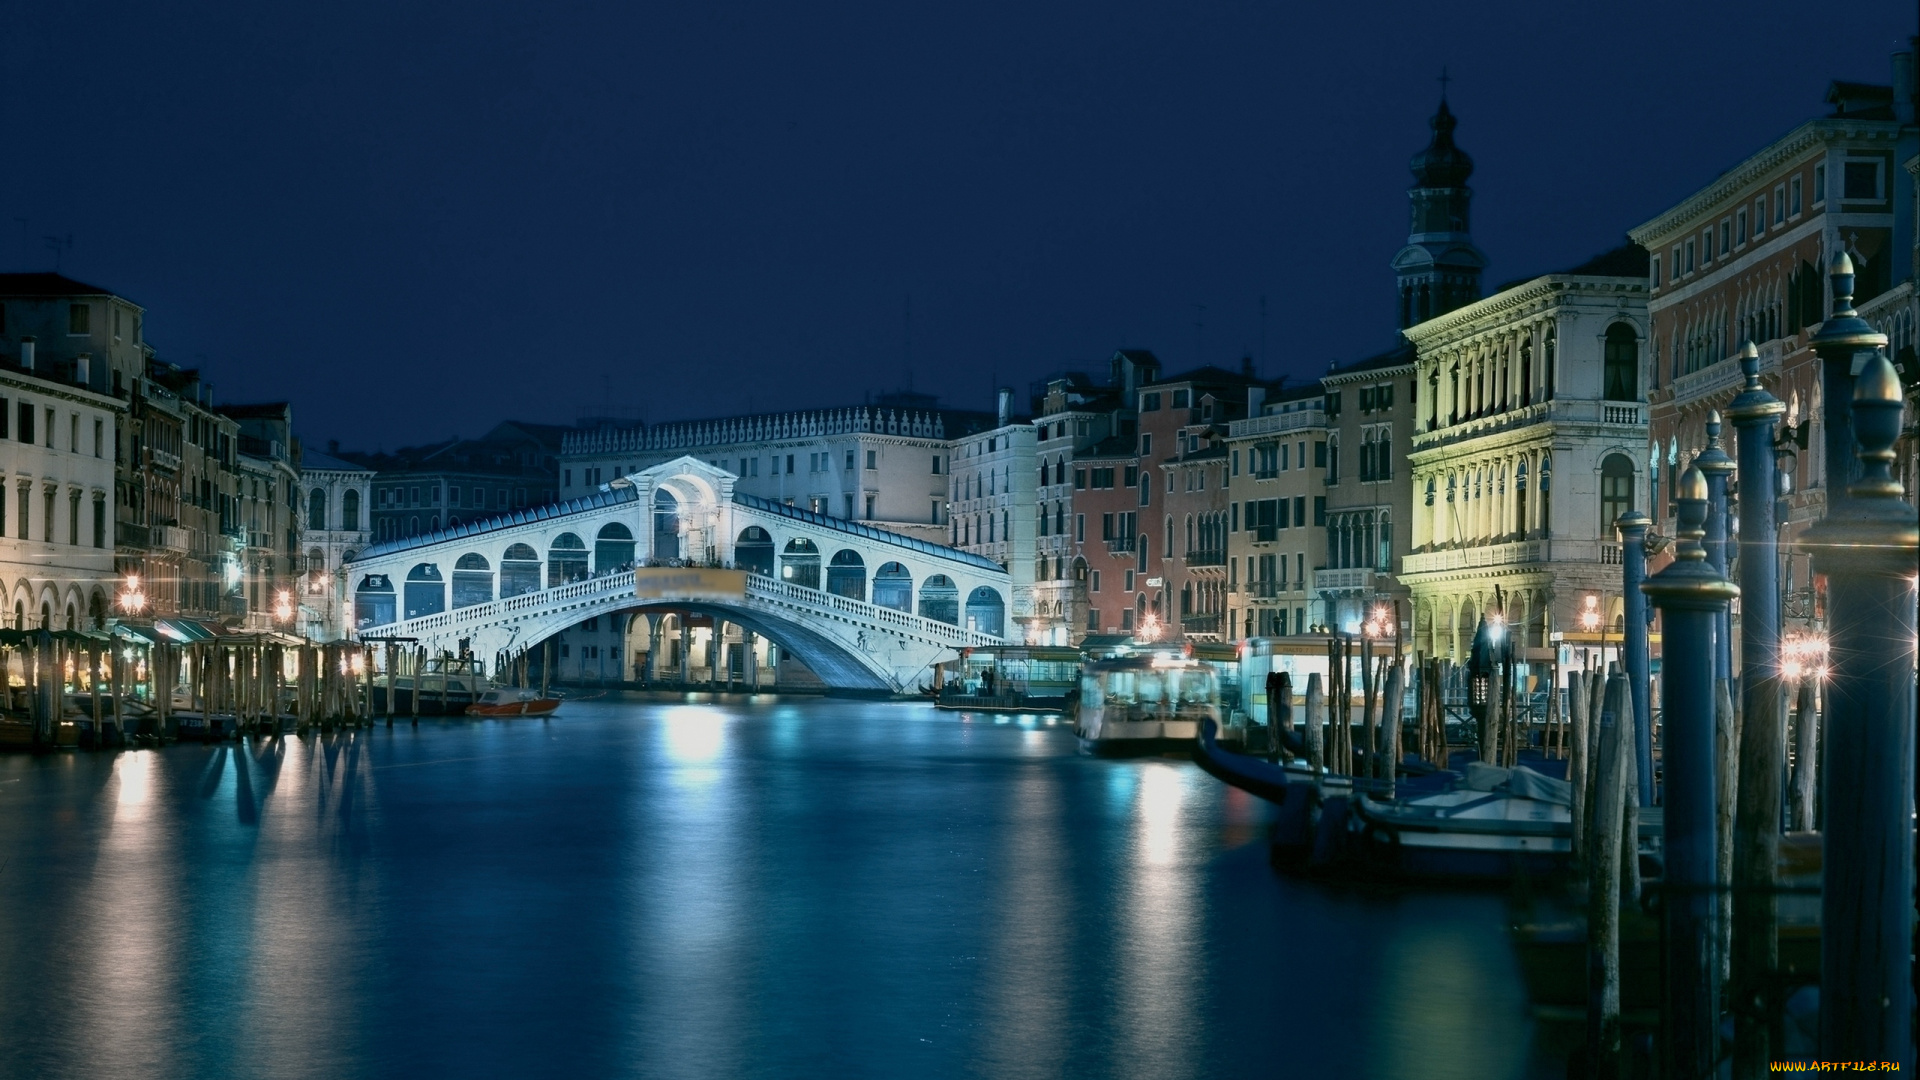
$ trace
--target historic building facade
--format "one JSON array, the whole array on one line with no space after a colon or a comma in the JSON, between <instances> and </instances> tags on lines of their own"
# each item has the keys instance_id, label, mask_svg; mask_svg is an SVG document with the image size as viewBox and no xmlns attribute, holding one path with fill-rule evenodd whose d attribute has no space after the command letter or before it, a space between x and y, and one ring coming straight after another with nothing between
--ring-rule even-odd
<instances>
[{"instance_id":1,"label":"historic building facade","mask_svg":"<svg viewBox=\"0 0 1920 1080\"><path fill-rule=\"evenodd\" d=\"M1314 597L1310 584L1325 560L1326 489L1324 483L1328 447L1323 389L1317 382L1255 394L1249 402L1249 417L1230 423L1226 440L1230 499L1226 524L1226 638L1302 636L1324 622L1324 605Z\"/></svg>"},{"instance_id":2,"label":"historic building facade","mask_svg":"<svg viewBox=\"0 0 1920 1080\"><path fill-rule=\"evenodd\" d=\"M7 474L0 486L0 596L4 596L4 624L11 628L81 629L102 627L118 589L110 499L115 481L113 437L126 412L121 400L79 384L10 365L0 366L0 468Z\"/></svg>"},{"instance_id":3,"label":"historic building facade","mask_svg":"<svg viewBox=\"0 0 1920 1080\"><path fill-rule=\"evenodd\" d=\"M1326 497L1324 561L1315 572L1311 588L1323 611L1318 623L1342 633L1358 633L1376 607L1400 605L1404 624L1407 593L1397 576L1401 560L1409 550L1408 512L1412 501L1411 477L1405 463L1412 446L1413 418L1419 403L1412 346L1403 344L1381 355L1330 371L1321 380L1328 445L1322 474Z\"/></svg>"},{"instance_id":4,"label":"historic building facade","mask_svg":"<svg viewBox=\"0 0 1920 1080\"><path fill-rule=\"evenodd\" d=\"M343 615L347 585L340 568L371 542L368 508L371 504L374 470L336 456L338 444L332 443L327 453L303 448L300 466L301 548L304 553L299 601L301 623L307 636L323 640L346 622Z\"/></svg>"},{"instance_id":5,"label":"historic building facade","mask_svg":"<svg viewBox=\"0 0 1920 1080\"><path fill-rule=\"evenodd\" d=\"M738 491L844 519L857 520L934 542L947 538L948 470L952 441L996 426L993 412L939 409L929 395L901 394L881 397L879 404L644 425L606 425L567 434L560 455L560 498L574 498L592 491L615 479L683 455L692 455L738 475Z\"/></svg>"},{"instance_id":6,"label":"historic building facade","mask_svg":"<svg viewBox=\"0 0 1920 1080\"><path fill-rule=\"evenodd\" d=\"M1908 189L1898 179L1916 144L1910 72L1902 95L1889 88L1835 82L1827 94L1831 115L1804 123L1629 234L1651 253L1651 348L1645 351L1642 377L1651 411L1646 461L1656 466L1660 497L1648 500L1656 531L1672 532L1672 483L1704 446L1708 413L1725 407L1743 383L1736 353L1750 339L1759 349L1763 382L1787 406L1790 425L1809 424L1789 479L1787 540L1823 514L1825 502L1820 365L1807 340L1829 313L1828 263L1845 251L1857 267L1855 304L1875 313L1875 322L1900 331L1902 303L1891 293L1912 274L1912 208L1900 204Z\"/></svg>"},{"instance_id":7,"label":"historic building facade","mask_svg":"<svg viewBox=\"0 0 1920 1080\"><path fill-rule=\"evenodd\" d=\"M1011 390L1000 390L997 425L951 442L948 501L951 508L948 541L953 547L988 558L1007 568L1011 579L1011 612L973 614L969 607L969 618L995 624L968 627L1025 641L1034 619L1033 592L1036 558L1038 485L1036 449L1037 429L1032 422L1011 415ZM1008 627L1003 621L1010 616L1016 626Z\"/></svg>"},{"instance_id":8,"label":"historic building facade","mask_svg":"<svg viewBox=\"0 0 1920 1080\"><path fill-rule=\"evenodd\" d=\"M1120 397L1111 387L1096 386L1084 373L1070 373L1046 382L1036 409L1037 525L1033 615L1028 638L1038 644L1076 645L1086 633L1099 631L1090 603L1090 569L1085 508L1076 504L1077 456L1111 436Z\"/></svg>"},{"instance_id":9,"label":"historic building facade","mask_svg":"<svg viewBox=\"0 0 1920 1080\"><path fill-rule=\"evenodd\" d=\"M1465 660L1481 614L1497 612L1512 626L1516 645L1542 659L1557 633L1579 634L1577 615L1590 595L1618 618L1620 545L1612 521L1629 508L1643 507L1647 489L1646 416L1637 381L1648 326L1645 252L1629 246L1568 272L1542 276L1406 330L1417 353L1417 426L1406 468L1413 499L1409 554L1402 559L1401 580L1411 594L1415 648L1425 654Z\"/></svg>"}]
</instances>

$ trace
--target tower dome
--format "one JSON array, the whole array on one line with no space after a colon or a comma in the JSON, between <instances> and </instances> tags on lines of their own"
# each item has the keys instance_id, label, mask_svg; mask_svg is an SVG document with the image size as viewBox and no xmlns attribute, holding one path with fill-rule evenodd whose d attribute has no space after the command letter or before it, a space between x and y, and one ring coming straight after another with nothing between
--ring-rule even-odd
<instances>
[{"instance_id":1,"label":"tower dome","mask_svg":"<svg viewBox=\"0 0 1920 1080\"><path fill-rule=\"evenodd\" d=\"M1457 123L1443 96L1436 112L1429 120L1432 136L1428 146L1411 158L1410 168L1418 188L1451 188L1463 186L1473 171L1473 164L1469 155L1457 147L1452 136Z\"/></svg>"}]
</instances>

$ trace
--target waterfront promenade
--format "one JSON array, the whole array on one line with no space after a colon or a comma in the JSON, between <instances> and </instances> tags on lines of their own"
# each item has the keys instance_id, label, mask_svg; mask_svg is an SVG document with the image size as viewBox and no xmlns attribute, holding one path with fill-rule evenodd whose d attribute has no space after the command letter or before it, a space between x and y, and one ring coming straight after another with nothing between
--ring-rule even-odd
<instances>
[{"instance_id":1,"label":"waterfront promenade","mask_svg":"<svg viewBox=\"0 0 1920 1080\"><path fill-rule=\"evenodd\" d=\"M1501 1078L1527 1075L1530 1027L1497 896L1342 892L1277 876L1266 865L1263 807L1178 760L1104 761L1081 755L1062 724L938 713L920 704L624 695L570 703L552 722L437 722L303 740L0 759L0 974L11 1016L0 1032L0 1076L64 1078L635 1076L640 1077L1192 1077L1248 1075Z\"/></svg>"}]
</instances>

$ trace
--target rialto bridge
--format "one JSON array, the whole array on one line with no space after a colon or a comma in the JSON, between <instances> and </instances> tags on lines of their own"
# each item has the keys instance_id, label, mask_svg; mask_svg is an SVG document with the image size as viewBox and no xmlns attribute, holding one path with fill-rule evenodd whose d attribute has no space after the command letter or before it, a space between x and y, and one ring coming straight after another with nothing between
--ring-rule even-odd
<instances>
[{"instance_id":1,"label":"rialto bridge","mask_svg":"<svg viewBox=\"0 0 1920 1080\"><path fill-rule=\"evenodd\" d=\"M590 496L369 547L344 568L353 636L413 638L432 652L466 650L483 659L533 646L587 619L607 614L680 612L722 619L777 643L834 689L909 692L929 680L933 664L954 659L959 648L1000 643L1008 625L1009 576L1001 566L981 556L733 491L734 474L689 456L619 478Z\"/></svg>"}]
</instances>

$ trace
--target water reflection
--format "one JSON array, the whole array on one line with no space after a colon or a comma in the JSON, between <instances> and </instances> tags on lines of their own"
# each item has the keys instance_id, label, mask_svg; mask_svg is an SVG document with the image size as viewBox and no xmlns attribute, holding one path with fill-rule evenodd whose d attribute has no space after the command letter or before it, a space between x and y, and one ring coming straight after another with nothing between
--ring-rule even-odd
<instances>
[{"instance_id":1,"label":"water reflection","mask_svg":"<svg viewBox=\"0 0 1920 1080\"><path fill-rule=\"evenodd\" d=\"M1192 1075L1195 1063L1189 1043L1200 988L1195 977L1196 926L1200 917L1195 876L1182 857L1182 816L1193 771L1154 761L1140 766L1132 820L1133 857L1123 872L1126 884L1114 911L1126 930L1119 944L1119 1044L1115 1074L1126 1077L1171 1078Z\"/></svg>"},{"instance_id":2,"label":"water reflection","mask_svg":"<svg viewBox=\"0 0 1920 1080\"><path fill-rule=\"evenodd\" d=\"M1004 724L905 704L795 701L700 704L614 699L572 703L550 723L438 724L227 746L0 759L0 986L16 992L0 1038L0 1077L172 1078L502 1075L1048 1077L1267 1075L1299 1062L1298 1075L1517 1076L1528 1033L1497 906L1422 895L1363 902L1271 874L1257 840L1264 806L1236 800L1184 761L1104 761L1079 754L1071 731L1019 716Z\"/></svg>"}]
</instances>

